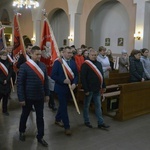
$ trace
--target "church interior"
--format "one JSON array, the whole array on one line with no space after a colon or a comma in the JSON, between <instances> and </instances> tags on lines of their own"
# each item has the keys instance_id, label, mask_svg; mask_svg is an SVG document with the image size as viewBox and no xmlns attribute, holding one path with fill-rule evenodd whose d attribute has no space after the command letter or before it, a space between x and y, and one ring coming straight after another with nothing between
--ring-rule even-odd
<instances>
[{"instance_id":1,"label":"church interior","mask_svg":"<svg viewBox=\"0 0 150 150\"><path fill-rule=\"evenodd\" d=\"M91 47L98 52L100 46L104 46L106 49L111 50L113 56L114 62L117 62L117 58L120 57L124 49L129 56L134 48L138 50L145 48L150 50L150 0L0 0L0 27L4 27L4 34L6 42L6 46L13 46L14 38L14 17L16 13L20 13L19 20L21 34L25 45L28 43L32 43L34 45L41 46L43 23L46 17L48 20L53 32L58 48L74 45L76 48L80 48L82 44L89 48ZM105 150L150 150L150 144L149 139L150 137L149 130L150 119L149 115L150 111L150 81L128 84L129 74L125 73L121 75L115 72L114 74L110 74L110 78L105 80L107 87L107 93L104 94L105 99L102 103L103 116L106 123L110 125L109 131L97 129L94 108L93 104L90 107L90 117L93 128L88 128L84 126L83 117L83 91L79 85L78 85L76 97L81 114L77 112L72 101L69 102L68 106L72 135L68 137L64 135L64 130L54 124L55 120L56 111L53 111L49 108L47 103L44 104L45 139L49 145L46 149L49 150ZM12 90L10 95L8 109L9 107L9 116L5 116L1 113L2 109L2 102L0 102L0 150L40 150L45 149L36 142L36 119L35 112L31 112L27 122L27 138L25 142L20 141L18 137L19 133L18 129L21 110L18 100L16 89L17 85L15 83L14 87L14 91ZM35 1L37 5L31 5L30 1ZM56 97L56 106L58 108L58 101Z\"/></svg>"}]
</instances>

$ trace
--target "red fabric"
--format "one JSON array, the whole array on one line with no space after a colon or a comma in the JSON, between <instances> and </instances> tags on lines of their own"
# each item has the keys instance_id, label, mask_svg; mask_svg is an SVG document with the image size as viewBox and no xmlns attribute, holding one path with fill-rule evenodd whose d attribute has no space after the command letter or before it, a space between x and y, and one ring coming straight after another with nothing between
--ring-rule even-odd
<instances>
[{"instance_id":1,"label":"red fabric","mask_svg":"<svg viewBox=\"0 0 150 150\"><path fill-rule=\"evenodd\" d=\"M81 55L76 55L74 56L77 67L78 72L80 72L81 71L81 67L84 62L84 57Z\"/></svg>"},{"instance_id":2,"label":"red fabric","mask_svg":"<svg viewBox=\"0 0 150 150\"><path fill-rule=\"evenodd\" d=\"M54 61L58 56L57 54L58 48L55 41L54 37L53 32L47 19L45 20L44 21L43 30L42 34L41 49L41 50L45 50L45 47L44 47L46 44L46 42L50 42L51 56L50 56L47 58L46 58L42 56L41 58L41 62L42 62L46 65L48 74L49 75L51 74L52 68Z\"/></svg>"},{"instance_id":3,"label":"red fabric","mask_svg":"<svg viewBox=\"0 0 150 150\"><path fill-rule=\"evenodd\" d=\"M26 59L26 54L24 44L21 33L20 28L19 22L18 20L18 16L21 15L17 13L16 15L15 13L14 20L14 43L13 52L14 66L15 71L17 71L17 69L16 65L18 61L20 54L23 54Z\"/></svg>"},{"instance_id":4,"label":"red fabric","mask_svg":"<svg viewBox=\"0 0 150 150\"><path fill-rule=\"evenodd\" d=\"M51 57L47 58L41 57L41 60L40 61L44 63L46 66L48 75L50 75L52 70L53 62L51 59Z\"/></svg>"}]
</instances>

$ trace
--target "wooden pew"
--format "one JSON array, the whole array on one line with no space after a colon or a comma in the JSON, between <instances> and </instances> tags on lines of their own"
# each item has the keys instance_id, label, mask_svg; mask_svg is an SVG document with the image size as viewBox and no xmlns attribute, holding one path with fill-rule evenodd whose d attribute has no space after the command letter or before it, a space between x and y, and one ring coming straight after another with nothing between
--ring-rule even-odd
<instances>
[{"instance_id":1,"label":"wooden pew","mask_svg":"<svg viewBox=\"0 0 150 150\"><path fill-rule=\"evenodd\" d=\"M109 92L118 91L118 84L124 83L128 83L129 81L129 73L118 73L115 71L116 72L111 73L113 72L110 73L110 77L109 79L105 79L106 89L107 94ZM82 88L81 84L78 84L76 97L78 102L83 102L84 98L84 92Z\"/></svg>"},{"instance_id":2,"label":"wooden pew","mask_svg":"<svg viewBox=\"0 0 150 150\"><path fill-rule=\"evenodd\" d=\"M105 84L107 85L120 84L125 83L129 83L129 79L130 75L129 73L114 73L109 75L111 76L107 79L105 79Z\"/></svg>"},{"instance_id":3,"label":"wooden pew","mask_svg":"<svg viewBox=\"0 0 150 150\"><path fill-rule=\"evenodd\" d=\"M144 82L140 82L125 84L121 84L120 87L119 107L114 118L121 121L129 119L145 114L150 113L150 81L146 81Z\"/></svg>"}]
</instances>

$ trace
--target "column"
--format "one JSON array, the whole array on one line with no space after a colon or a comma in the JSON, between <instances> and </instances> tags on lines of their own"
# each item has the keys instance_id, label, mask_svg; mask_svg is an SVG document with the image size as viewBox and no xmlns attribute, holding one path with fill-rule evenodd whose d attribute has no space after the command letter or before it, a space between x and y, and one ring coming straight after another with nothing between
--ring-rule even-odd
<instances>
[{"instance_id":1,"label":"column","mask_svg":"<svg viewBox=\"0 0 150 150\"><path fill-rule=\"evenodd\" d=\"M68 36L72 37L73 40L71 40L73 41L69 40L69 45L76 45L74 46L79 47L80 34L79 33L79 16L80 16L78 12L77 11L79 10L77 10L79 3L80 0L76 0L72 1L73 0L68 0L69 13L70 17L70 32Z\"/></svg>"},{"instance_id":2,"label":"column","mask_svg":"<svg viewBox=\"0 0 150 150\"><path fill-rule=\"evenodd\" d=\"M143 48L144 45L143 44L144 30L144 26L145 12L145 5L147 0L134 0L134 2L136 5L137 6L136 11L136 17L135 30L135 34L139 34L137 33L140 32L141 38L140 40L135 39L135 43L134 47L135 49L139 49Z\"/></svg>"}]
</instances>

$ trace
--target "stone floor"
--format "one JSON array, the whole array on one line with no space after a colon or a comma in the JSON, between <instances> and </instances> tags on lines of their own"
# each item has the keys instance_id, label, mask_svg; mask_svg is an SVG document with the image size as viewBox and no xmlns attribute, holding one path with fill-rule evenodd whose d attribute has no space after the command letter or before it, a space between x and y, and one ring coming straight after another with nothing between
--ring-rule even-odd
<instances>
[{"instance_id":1,"label":"stone floor","mask_svg":"<svg viewBox=\"0 0 150 150\"><path fill-rule=\"evenodd\" d=\"M49 146L47 149L38 144L36 138L35 112L32 112L29 117L27 124L26 141L24 142L19 141L18 136L18 127L21 109L18 103L16 93L12 93L11 98L12 98L9 102L9 110L10 116L3 116L0 111L0 150L40 150L44 149L51 150L150 150L150 114L142 116L123 122L116 121L109 117L104 116L105 122L111 126L109 131L105 131L103 130L97 129L97 124L95 116L93 112L90 112L90 117L92 124L94 127L92 130L84 126L83 122L82 113L82 105L80 105L81 114L79 115L76 111L73 105L69 105L68 110L69 111L70 123L73 134L71 137L67 137L64 133L64 130L54 124L55 112L52 112L45 103L44 115L45 123L45 134L44 139L48 142ZM1 111L1 105L0 108Z\"/></svg>"}]
</instances>

